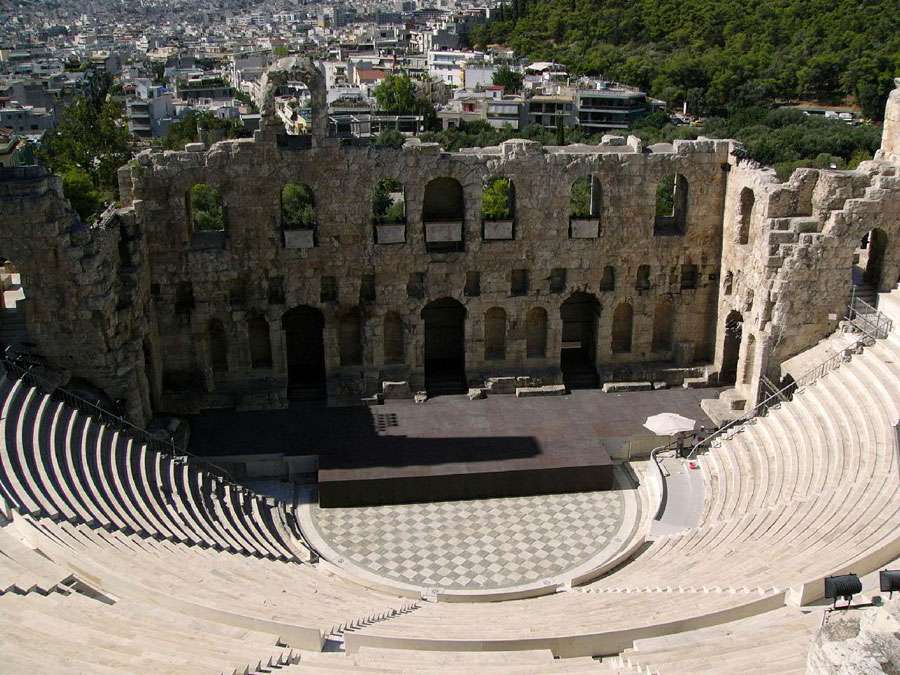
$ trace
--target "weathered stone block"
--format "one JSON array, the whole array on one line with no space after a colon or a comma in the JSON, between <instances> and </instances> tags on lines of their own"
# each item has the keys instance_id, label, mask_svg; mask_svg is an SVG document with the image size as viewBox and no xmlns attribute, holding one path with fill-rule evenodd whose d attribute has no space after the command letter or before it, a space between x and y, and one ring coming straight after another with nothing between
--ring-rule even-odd
<instances>
[{"instance_id":1,"label":"weathered stone block","mask_svg":"<svg viewBox=\"0 0 900 675\"><path fill-rule=\"evenodd\" d=\"M382 394L385 399L404 399L409 398L413 395L408 381L384 381L382 384Z\"/></svg>"},{"instance_id":2,"label":"weathered stone block","mask_svg":"<svg viewBox=\"0 0 900 675\"><path fill-rule=\"evenodd\" d=\"M206 148L205 144L201 142L194 143L189 143L184 146L185 152L204 152Z\"/></svg>"},{"instance_id":3,"label":"weathered stone block","mask_svg":"<svg viewBox=\"0 0 900 675\"><path fill-rule=\"evenodd\" d=\"M677 367L688 366L694 362L695 346L694 341L677 341L673 348L673 359Z\"/></svg>"},{"instance_id":4,"label":"weathered stone block","mask_svg":"<svg viewBox=\"0 0 900 675\"><path fill-rule=\"evenodd\" d=\"M428 397L427 392L423 391L417 391L414 396L414 403L423 403L427 401Z\"/></svg>"},{"instance_id":5,"label":"weathered stone block","mask_svg":"<svg viewBox=\"0 0 900 675\"><path fill-rule=\"evenodd\" d=\"M547 385L535 387L517 387L515 393L517 398L522 397L547 396L556 396L565 395L567 392L565 385L559 384L555 385Z\"/></svg>"},{"instance_id":6,"label":"weathered stone block","mask_svg":"<svg viewBox=\"0 0 900 675\"><path fill-rule=\"evenodd\" d=\"M376 227L376 243L381 244L392 244L405 243L406 239L406 224L378 224Z\"/></svg>"},{"instance_id":7,"label":"weathered stone block","mask_svg":"<svg viewBox=\"0 0 900 675\"><path fill-rule=\"evenodd\" d=\"M426 243L451 242L457 242L462 241L462 221L447 221L445 222L429 222L425 224Z\"/></svg>"},{"instance_id":8,"label":"weathered stone block","mask_svg":"<svg viewBox=\"0 0 900 675\"><path fill-rule=\"evenodd\" d=\"M603 384L602 389L605 393L610 393L634 391L649 391L653 389L653 383L648 381L642 381L640 382L608 382Z\"/></svg>"},{"instance_id":9,"label":"weathered stone block","mask_svg":"<svg viewBox=\"0 0 900 675\"><path fill-rule=\"evenodd\" d=\"M467 393L468 400L480 400L486 398L485 390L482 388L470 388Z\"/></svg>"},{"instance_id":10,"label":"weathered stone block","mask_svg":"<svg viewBox=\"0 0 900 675\"><path fill-rule=\"evenodd\" d=\"M314 230L308 229L299 229L295 230L284 230L285 249L309 249L315 247L315 241Z\"/></svg>"},{"instance_id":11,"label":"weathered stone block","mask_svg":"<svg viewBox=\"0 0 900 675\"><path fill-rule=\"evenodd\" d=\"M502 220L498 221L484 221L483 226L483 238L486 240L509 240L513 239L513 227L514 225L512 220Z\"/></svg>"},{"instance_id":12,"label":"weathered stone block","mask_svg":"<svg viewBox=\"0 0 900 675\"><path fill-rule=\"evenodd\" d=\"M485 383L485 389L492 394L511 394L515 393L516 389L520 384L517 377L489 377Z\"/></svg>"},{"instance_id":13,"label":"weathered stone block","mask_svg":"<svg viewBox=\"0 0 900 675\"><path fill-rule=\"evenodd\" d=\"M573 239L595 239L599 237L599 219L570 219L570 237Z\"/></svg>"}]
</instances>

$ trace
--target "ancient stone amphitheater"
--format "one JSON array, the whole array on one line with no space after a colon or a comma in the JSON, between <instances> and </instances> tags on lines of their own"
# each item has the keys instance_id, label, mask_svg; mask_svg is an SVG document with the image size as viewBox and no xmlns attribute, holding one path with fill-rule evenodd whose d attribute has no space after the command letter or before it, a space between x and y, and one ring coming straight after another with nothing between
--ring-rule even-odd
<instances>
[{"instance_id":1,"label":"ancient stone amphitheater","mask_svg":"<svg viewBox=\"0 0 900 675\"><path fill-rule=\"evenodd\" d=\"M59 181L35 168L6 172L0 185L0 252L21 276L27 343L40 358L5 358L0 391L0 671L14 673L496 672L805 673L810 643L827 617L823 578L849 572L861 575L864 599L878 596L874 574L900 559L900 88L889 99L881 151L854 171L797 170L788 182L743 159L735 141L702 140L643 148L638 139L607 138L600 146L540 147L522 140L453 154L418 142L396 149L347 146L324 134L320 75L309 63L285 61L269 73L263 127L256 137L173 152L144 152L120 171L123 202L92 226L82 224L62 197ZM157 411L187 413L208 407L277 407L293 396L321 395L333 403L370 396L386 381L408 381L414 391L469 386L506 374L575 387L634 380L729 387L703 406L724 425L695 454L706 485L698 524L669 534L654 533L654 518L665 509L666 480L652 460L642 476L650 486L630 548L610 565L529 594L433 596L361 577L314 553L293 504L259 494L127 422L66 392L79 380L103 390L133 424L142 425ZM273 117L271 98L280 81L306 80L315 94L312 136L284 137ZM517 203L509 222L482 220L478 202L487 177L511 177ZM317 219L298 229L285 228L278 194L292 180L311 186ZM405 217L389 224L372 219L370 193L383 177L400 181ZM197 184L214 185L222 200L223 228L197 229L190 194ZM569 212L570 185L587 176L591 195L588 212ZM674 174L671 212L654 211L658 182ZM427 339L429 320L460 341ZM581 347L575 357L561 355L575 326Z\"/></svg>"}]
</instances>

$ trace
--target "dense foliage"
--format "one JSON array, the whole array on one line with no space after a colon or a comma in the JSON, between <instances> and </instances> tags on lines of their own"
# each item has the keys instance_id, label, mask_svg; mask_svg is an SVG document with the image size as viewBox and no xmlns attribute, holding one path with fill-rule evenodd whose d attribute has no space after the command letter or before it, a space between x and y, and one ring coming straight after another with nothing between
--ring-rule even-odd
<instances>
[{"instance_id":1,"label":"dense foliage","mask_svg":"<svg viewBox=\"0 0 900 675\"><path fill-rule=\"evenodd\" d=\"M518 53L534 60L553 60L567 65L574 74L600 75L641 87L675 107L686 101L690 110L699 113L723 112L726 108L787 99L857 99L868 117L880 119L895 74L900 73L900 14L895 3L872 0L657 0L516 0L506 6L502 19L474 28L470 40L479 47L494 43L506 43Z\"/></svg>"},{"instance_id":2,"label":"dense foliage","mask_svg":"<svg viewBox=\"0 0 900 675\"><path fill-rule=\"evenodd\" d=\"M504 94L514 94L521 90L523 82L523 75L505 65L498 68L494 73L492 79L492 84L504 87Z\"/></svg>"},{"instance_id":3,"label":"dense foliage","mask_svg":"<svg viewBox=\"0 0 900 675\"><path fill-rule=\"evenodd\" d=\"M282 227L286 229L304 229L314 227L317 221L312 190L306 184L287 183L281 191Z\"/></svg>"},{"instance_id":4,"label":"dense foliage","mask_svg":"<svg viewBox=\"0 0 900 675\"><path fill-rule=\"evenodd\" d=\"M86 220L101 210L104 202L114 202L118 191L117 170L132 157L128 131L123 118L123 106L106 98L111 82L107 77L96 88L92 96L77 98L63 113L58 126L44 135L38 158L54 172L63 176L65 193L81 217Z\"/></svg>"},{"instance_id":5,"label":"dense foliage","mask_svg":"<svg viewBox=\"0 0 900 675\"><path fill-rule=\"evenodd\" d=\"M592 182L590 178L586 176L582 176L573 182L570 195L570 216L574 218L589 218L593 215L591 205Z\"/></svg>"},{"instance_id":6,"label":"dense foliage","mask_svg":"<svg viewBox=\"0 0 900 675\"><path fill-rule=\"evenodd\" d=\"M188 111L179 121L172 123L160 143L163 148L171 150L183 150L185 144L201 141L209 143L224 139L247 137L249 134L238 119L222 119L209 112Z\"/></svg>"},{"instance_id":7,"label":"dense foliage","mask_svg":"<svg viewBox=\"0 0 900 675\"><path fill-rule=\"evenodd\" d=\"M373 212L373 217L376 223L383 224L393 224L405 222L405 215L403 189L401 183L395 179L389 178L379 181L374 187L372 196Z\"/></svg>"},{"instance_id":8,"label":"dense foliage","mask_svg":"<svg viewBox=\"0 0 900 675\"><path fill-rule=\"evenodd\" d=\"M195 230L200 231L221 231L225 229L225 219L224 208L220 192L216 188L204 183L193 185L190 191L190 208L192 223Z\"/></svg>"},{"instance_id":9,"label":"dense foliage","mask_svg":"<svg viewBox=\"0 0 900 675\"><path fill-rule=\"evenodd\" d=\"M497 177L489 180L483 192L481 210L482 218L489 221L506 220L512 218L512 186L510 180L505 177Z\"/></svg>"},{"instance_id":10,"label":"dense foliage","mask_svg":"<svg viewBox=\"0 0 900 675\"><path fill-rule=\"evenodd\" d=\"M407 114L422 115L426 128L433 128L436 119L435 110L432 102L418 91L414 81L405 74L391 74L386 77L374 88L373 92L379 112L394 114Z\"/></svg>"}]
</instances>

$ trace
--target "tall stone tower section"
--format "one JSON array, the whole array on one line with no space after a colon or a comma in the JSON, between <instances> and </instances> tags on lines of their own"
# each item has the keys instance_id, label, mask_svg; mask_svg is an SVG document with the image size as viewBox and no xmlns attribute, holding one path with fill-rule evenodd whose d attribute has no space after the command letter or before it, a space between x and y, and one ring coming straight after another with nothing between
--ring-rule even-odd
<instances>
[{"instance_id":1,"label":"tall stone tower section","mask_svg":"<svg viewBox=\"0 0 900 675\"><path fill-rule=\"evenodd\" d=\"M900 77L894 79L895 88L889 96L886 106L881 147L877 158L893 162L900 162Z\"/></svg>"}]
</instances>

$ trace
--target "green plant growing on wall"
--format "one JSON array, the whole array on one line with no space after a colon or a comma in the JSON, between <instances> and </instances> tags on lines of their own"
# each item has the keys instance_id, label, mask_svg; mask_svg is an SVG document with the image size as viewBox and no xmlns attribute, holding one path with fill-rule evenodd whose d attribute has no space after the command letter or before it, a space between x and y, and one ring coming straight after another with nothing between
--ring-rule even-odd
<instances>
[{"instance_id":1,"label":"green plant growing on wall","mask_svg":"<svg viewBox=\"0 0 900 675\"><path fill-rule=\"evenodd\" d=\"M282 228L287 229L307 229L315 227L317 221L312 190L305 184L289 183L284 186L281 196L282 216Z\"/></svg>"},{"instance_id":2,"label":"green plant growing on wall","mask_svg":"<svg viewBox=\"0 0 900 675\"><path fill-rule=\"evenodd\" d=\"M656 216L669 217L674 216L674 205L675 181L676 179L674 175L668 175L663 178L658 185L656 195Z\"/></svg>"},{"instance_id":3,"label":"green plant growing on wall","mask_svg":"<svg viewBox=\"0 0 900 675\"><path fill-rule=\"evenodd\" d=\"M572 218L585 219L593 217L591 207L592 187L590 178L585 176L576 180L572 185L570 200L570 215Z\"/></svg>"},{"instance_id":4,"label":"green plant growing on wall","mask_svg":"<svg viewBox=\"0 0 900 675\"><path fill-rule=\"evenodd\" d=\"M221 195L217 189L205 183L193 185L190 191L190 209L193 228L198 231L223 231L225 227L225 215Z\"/></svg>"},{"instance_id":5,"label":"green plant growing on wall","mask_svg":"<svg viewBox=\"0 0 900 675\"><path fill-rule=\"evenodd\" d=\"M488 221L509 220L512 216L512 187L510 179L503 177L489 179L483 193L481 211L483 219Z\"/></svg>"},{"instance_id":6,"label":"green plant growing on wall","mask_svg":"<svg viewBox=\"0 0 900 675\"><path fill-rule=\"evenodd\" d=\"M405 222L405 211L402 185L396 179L388 178L378 182L373 190L372 200L373 204L373 216L377 224L393 224Z\"/></svg>"}]
</instances>

